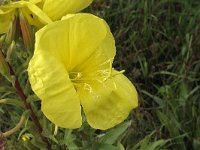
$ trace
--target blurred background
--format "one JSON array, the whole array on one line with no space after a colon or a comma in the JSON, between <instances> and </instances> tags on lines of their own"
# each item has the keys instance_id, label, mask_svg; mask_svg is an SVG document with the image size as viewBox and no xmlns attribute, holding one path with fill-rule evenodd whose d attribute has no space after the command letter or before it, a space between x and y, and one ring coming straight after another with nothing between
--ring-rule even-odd
<instances>
[{"instance_id":1,"label":"blurred background","mask_svg":"<svg viewBox=\"0 0 200 150\"><path fill-rule=\"evenodd\" d=\"M132 122L131 126L126 132L122 141L126 149L137 149L152 150L156 149L193 150L200 150L200 1L196 0L110 0L106 1L102 0L96 0L91 8L93 13L105 19L110 26L116 40L117 51L117 55L113 66L119 70L125 69L127 77L134 83L139 93L139 107L133 111L129 118Z\"/></svg>"}]
</instances>

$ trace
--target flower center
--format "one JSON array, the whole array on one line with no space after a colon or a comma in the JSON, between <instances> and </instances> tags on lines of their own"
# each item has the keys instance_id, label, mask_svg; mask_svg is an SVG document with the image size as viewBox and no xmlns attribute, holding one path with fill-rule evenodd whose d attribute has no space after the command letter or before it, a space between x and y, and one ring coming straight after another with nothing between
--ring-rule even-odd
<instances>
[{"instance_id":1,"label":"flower center","mask_svg":"<svg viewBox=\"0 0 200 150\"><path fill-rule=\"evenodd\" d=\"M79 80L82 78L83 74L80 72L69 72L69 77L72 82L76 82L74 81Z\"/></svg>"}]
</instances>

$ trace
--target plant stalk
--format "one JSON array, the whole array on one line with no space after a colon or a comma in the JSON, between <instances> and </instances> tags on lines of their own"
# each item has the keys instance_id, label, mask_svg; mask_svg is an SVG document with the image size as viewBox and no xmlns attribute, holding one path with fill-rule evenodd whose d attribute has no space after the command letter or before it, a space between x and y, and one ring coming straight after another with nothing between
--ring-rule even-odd
<instances>
[{"instance_id":1,"label":"plant stalk","mask_svg":"<svg viewBox=\"0 0 200 150\"><path fill-rule=\"evenodd\" d=\"M7 62L8 65L10 70L10 75L14 77L15 77L15 81L14 81L13 85L17 93L23 102L24 104L25 109L26 109L30 111L30 115L33 122L41 138L47 145L48 150L51 150L51 146L47 138L42 135L42 132L43 130L41 125L32 108L29 102L27 102L27 97L24 93L21 87L17 77L11 65ZM1 52L1 48L0 50ZM5 60L5 57L4 58Z\"/></svg>"}]
</instances>

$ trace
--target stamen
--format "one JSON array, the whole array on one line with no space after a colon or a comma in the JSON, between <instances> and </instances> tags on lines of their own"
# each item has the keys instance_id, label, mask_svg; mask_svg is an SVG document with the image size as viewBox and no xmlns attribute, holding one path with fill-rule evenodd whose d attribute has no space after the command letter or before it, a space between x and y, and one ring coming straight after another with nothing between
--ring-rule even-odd
<instances>
[{"instance_id":1,"label":"stamen","mask_svg":"<svg viewBox=\"0 0 200 150\"><path fill-rule=\"evenodd\" d=\"M126 71L124 70L122 70L118 72L113 74L112 76L116 76L117 75L122 74Z\"/></svg>"},{"instance_id":2,"label":"stamen","mask_svg":"<svg viewBox=\"0 0 200 150\"><path fill-rule=\"evenodd\" d=\"M92 86L86 83L84 83L84 89L88 91L89 91L89 93L93 95L95 98L96 96L96 101L99 97L99 95L93 91L92 87L90 87Z\"/></svg>"},{"instance_id":3,"label":"stamen","mask_svg":"<svg viewBox=\"0 0 200 150\"><path fill-rule=\"evenodd\" d=\"M79 79L83 76L81 72L70 72L69 74L69 78L73 81Z\"/></svg>"}]
</instances>

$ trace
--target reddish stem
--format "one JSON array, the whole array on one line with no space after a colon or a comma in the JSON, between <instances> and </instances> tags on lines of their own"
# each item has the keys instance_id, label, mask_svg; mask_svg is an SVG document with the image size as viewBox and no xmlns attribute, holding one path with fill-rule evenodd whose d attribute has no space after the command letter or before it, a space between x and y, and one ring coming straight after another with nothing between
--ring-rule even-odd
<instances>
[{"instance_id":1,"label":"reddish stem","mask_svg":"<svg viewBox=\"0 0 200 150\"><path fill-rule=\"evenodd\" d=\"M16 76L11 66L8 64L9 66L11 75L15 76L16 77L14 86L18 95L19 95L23 102L25 107L25 109L30 110L31 119L32 119L37 130L41 138L47 145L48 150L52 149L51 148L50 144L47 138L42 135L42 132L43 130L41 125L32 108L30 104L30 103L27 102L27 97L24 93Z\"/></svg>"},{"instance_id":2,"label":"reddish stem","mask_svg":"<svg viewBox=\"0 0 200 150\"><path fill-rule=\"evenodd\" d=\"M25 109L30 110L30 115L33 122L41 138L47 145L48 150L51 150L51 146L47 138L42 135L42 132L43 130L41 125L32 108L29 102L27 102L27 97L24 93L21 87L17 77L13 69L9 63L7 63L9 67L10 71L10 75L15 77L15 80L14 85L13 85L17 93L20 97L24 104Z\"/></svg>"}]
</instances>

